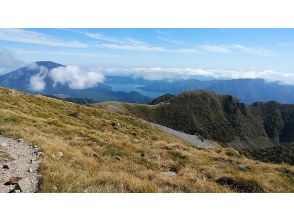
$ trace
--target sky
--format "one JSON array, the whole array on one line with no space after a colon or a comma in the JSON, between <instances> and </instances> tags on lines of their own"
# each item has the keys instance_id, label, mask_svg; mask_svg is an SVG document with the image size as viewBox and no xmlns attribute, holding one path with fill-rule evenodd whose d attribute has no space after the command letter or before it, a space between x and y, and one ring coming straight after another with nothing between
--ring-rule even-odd
<instances>
[{"instance_id":1,"label":"sky","mask_svg":"<svg viewBox=\"0 0 294 220\"><path fill-rule=\"evenodd\" d=\"M22 65L42 60L49 60L66 65L77 66L81 68L101 71L105 74L118 74L134 72L150 80L174 78L176 74L181 76L198 75L213 76L217 78L262 78L272 81L282 81L283 83L294 84L294 29L0 29L0 75Z\"/></svg>"}]
</instances>

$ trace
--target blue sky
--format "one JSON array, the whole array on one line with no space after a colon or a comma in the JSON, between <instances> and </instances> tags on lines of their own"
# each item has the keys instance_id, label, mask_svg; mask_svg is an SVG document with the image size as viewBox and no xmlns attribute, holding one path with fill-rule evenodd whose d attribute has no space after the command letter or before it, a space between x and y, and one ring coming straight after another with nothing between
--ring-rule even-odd
<instances>
[{"instance_id":1,"label":"blue sky","mask_svg":"<svg viewBox=\"0 0 294 220\"><path fill-rule=\"evenodd\" d=\"M254 71L250 73L265 71L273 71L277 73L286 73L285 77L294 74L294 29L0 29L0 59L0 68L4 71L5 66L1 60L13 59L24 63L28 63L40 60L49 60L68 65L77 65L86 68L152 68L156 67L165 68L200 68L206 70L211 69L229 71Z\"/></svg>"}]
</instances>

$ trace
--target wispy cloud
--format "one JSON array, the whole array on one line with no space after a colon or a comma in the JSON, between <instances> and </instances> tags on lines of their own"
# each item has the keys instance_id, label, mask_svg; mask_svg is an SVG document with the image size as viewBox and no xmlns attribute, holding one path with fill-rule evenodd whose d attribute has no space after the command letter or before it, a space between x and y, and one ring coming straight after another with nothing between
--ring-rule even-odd
<instances>
[{"instance_id":1,"label":"wispy cloud","mask_svg":"<svg viewBox=\"0 0 294 220\"><path fill-rule=\"evenodd\" d=\"M227 47L237 51L250 54L254 54L264 56L269 56L274 57L279 55L275 52L271 50L266 49L258 47L251 47L245 46L238 44L228 45Z\"/></svg>"},{"instance_id":2,"label":"wispy cloud","mask_svg":"<svg viewBox=\"0 0 294 220\"><path fill-rule=\"evenodd\" d=\"M146 43L142 41L126 37L127 38L116 38L108 36L103 35L99 33L85 33L86 36L99 41L101 43L95 46L100 47L112 49L121 50L145 51L163 52L167 50L166 49L162 47Z\"/></svg>"},{"instance_id":3,"label":"wispy cloud","mask_svg":"<svg viewBox=\"0 0 294 220\"><path fill-rule=\"evenodd\" d=\"M198 48L202 51L203 51L211 53L231 53L231 50L224 46L218 45L199 45Z\"/></svg>"},{"instance_id":4,"label":"wispy cloud","mask_svg":"<svg viewBox=\"0 0 294 220\"><path fill-rule=\"evenodd\" d=\"M17 59L14 54L10 51L6 50L2 50L1 52L0 50L0 75L7 73L12 70L18 67L23 64L23 62Z\"/></svg>"},{"instance_id":5,"label":"wispy cloud","mask_svg":"<svg viewBox=\"0 0 294 220\"><path fill-rule=\"evenodd\" d=\"M78 41L67 41L57 38L53 36L29 30L19 29L0 29L0 40L18 42L24 43L28 43L44 45L58 47L83 48L87 45Z\"/></svg>"},{"instance_id":6,"label":"wispy cloud","mask_svg":"<svg viewBox=\"0 0 294 220\"><path fill-rule=\"evenodd\" d=\"M15 53L23 55L34 54L42 56L43 55L51 55L68 56L72 56L92 58L116 58L123 57L120 55L115 55L105 54L94 52L90 52L84 51L86 52L80 51L65 51L61 50L51 51L30 50L18 49L14 49L12 50L16 52ZM125 57L126 57L126 55L122 56Z\"/></svg>"},{"instance_id":7,"label":"wispy cloud","mask_svg":"<svg viewBox=\"0 0 294 220\"><path fill-rule=\"evenodd\" d=\"M293 44L291 43L282 42L278 42L277 45L281 47L293 47Z\"/></svg>"},{"instance_id":8,"label":"wispy cloud","mask_svg":"<svg viewBox=\"0 0 294 220\"><path fill-rule=\"evenodd\" d=\"M172 39L168 37L165 35L164 36L160 35L159 34L158 39L175 45L188 47L192 46L183 41L179 40ZM161 33L160 31L159 33Z\"/></svg>"},{"instance_id":9,"label":"wispy cloud","mask_svg":"<svg viewBox=\"0 0 294 220\"><path fill-rule=\"evenodd\" d=\"M246 46L239 44L228 44L230 45L222 44L201 44L193 45L193 44L182 41L169 38L167 34L160 32L157 33L161 34L157 37L161 40L174 45L182 47L175 50L174 49L175 52L184 53L215 53L226 54L239 52L242 53L253 54L263 56L265 56L274 57L279 55L275 52L271 50L266 49L259 47L254 47Z\"/></svg>"}]
</instances>

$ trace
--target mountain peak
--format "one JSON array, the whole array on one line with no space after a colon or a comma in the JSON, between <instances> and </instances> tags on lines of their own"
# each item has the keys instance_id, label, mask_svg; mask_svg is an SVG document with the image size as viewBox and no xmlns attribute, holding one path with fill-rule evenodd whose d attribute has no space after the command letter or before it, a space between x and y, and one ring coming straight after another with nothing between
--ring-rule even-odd
<instances>
[{"instance_id":1,"label":"mountain peak","mask_svg":"<svg viewBox=\"0 0 294 220\"><path fill-rule=\"evenodd\" d=\"M34 62L30 64L27 66L25 67L28 67L32 65L33 65L37 64L36 65L45 67L49 70L51 70L51 69L59 67L64 66L64 65L57 63L56 63L52 61L38 61Z\"/></svg>"}]
</instances>

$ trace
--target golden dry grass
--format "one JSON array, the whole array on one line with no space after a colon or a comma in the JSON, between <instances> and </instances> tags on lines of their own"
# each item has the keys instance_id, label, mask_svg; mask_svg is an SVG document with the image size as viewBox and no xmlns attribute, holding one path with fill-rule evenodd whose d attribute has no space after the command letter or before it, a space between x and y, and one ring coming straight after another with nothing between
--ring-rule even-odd
<instances>
[{"instance_id":1,"label":"golden dry grass","mask_svg":"<svg viewBox=\"0 0 294 220\"><path fill-rule=\"evenodd\" d=\"M113 113L107 110L93 107L82 106L46 97L28 95L18 92L0 88L0 134L17 138L22 138L33 144L40 146L45 156L41 164L42 181L40 187L40 192L232 192L233 189L225 185L221 185L216 182L220 177L230 177L237 180L244 181L250 180L254 181L267 192L294 192L294 167L285 164L279 165L263 163L245 158L232 149L197 149L148 125L133 117ZM169 168L177 171L177 175L170 175ZM58 157L58 152L63 152L63 157ZM243 164L247 165L248 169L242 169Z\"/></svg>"}]
</instances>

